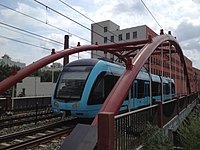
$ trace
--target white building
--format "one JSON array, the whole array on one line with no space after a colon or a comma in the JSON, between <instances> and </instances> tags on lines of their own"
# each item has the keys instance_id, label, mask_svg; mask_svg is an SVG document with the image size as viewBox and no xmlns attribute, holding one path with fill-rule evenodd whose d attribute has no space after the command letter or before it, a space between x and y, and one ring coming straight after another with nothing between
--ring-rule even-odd
<instances>
[{"instance_id":1,"label":"white building","mask_svg":"<svg viewBox=\"0 0 200 150\"><path fill-rule=\"evenodd\" d=\"M22 68L23 68L27 65L24 63L12 61L10 57L9 56L5 54L4 57L3 55L1 60L0 58L0 64L6 65L11 66L9 67L16 66Z\"/></svg>"},{"instance_id":2,"label":"white building","mask_svg":"<svg viewBox=\"0 0 200 150\"><path fill-rule=\"evenodd\" d=\"M52 71L52 82L41 82L41 78L39 77L27 77L22 80L22 83L17 83L16 90L16 96L51 96L54 89L56 83L53 83L54 79L54 72L57 71L62 71L63 68L62 64L58 63L53 63L50 67L46 66L46 67L41 68L41 70L46 71Z\"/></svg>"},{"instance_id":3,"label":"white building","mask_svg":"<svg viewBox=\"0 0 200 150\"><path fill-rule=\"evenodd\" d=\"M22 83L17 83L16 90L16 96L51 96L54 88L55 87L55 83L49 82L41 82L40 79L41 81L40 77L27 77L22 80Z\"/></svg>"},{"instance_id":4,"label":"white building","mask_svg":"<svg viewBox=\"0 0 200 150\"><path fill-rule=\"evenodd\" d=\"M148 38L150 34L152 37L157 35L156 33L147 26L145 25L134 27L129 28L120 30L120 26L109 20L105 21L104 21L92 24L91 27L92 32L91 33L91 41L94 45L95 43L102 44L110 44L126 42L143 40L149 39ZM91 53L91 57L94 58L105 57L105 56L104 52L100 51L92 51ZM110 58L115 58L111 54L106 57Z\"/></svg>"}]
</instances>

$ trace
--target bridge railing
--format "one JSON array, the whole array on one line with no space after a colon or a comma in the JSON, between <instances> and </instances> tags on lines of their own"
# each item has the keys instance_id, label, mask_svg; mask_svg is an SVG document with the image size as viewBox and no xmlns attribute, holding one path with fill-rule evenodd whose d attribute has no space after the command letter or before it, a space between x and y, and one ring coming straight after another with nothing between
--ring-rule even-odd
<instances>
[{"instance_id":1,"label":"bridge railing","mask_svg":"<svg viewBox=\"0 0 200 150\"><path fill-rule=\"evenodd\" d=\"M164 125L168 122L175 116L179 113L180 109L177 107L179 107L178 104L179 98L174 98L176 99L173 99L169 101L165 102L161 105L163 105L163 125Z\"/></svg>"},{"instance_id":2,"label":"bridge railing","mask_svg":"<svg viewBox=\"0 0 200 150\"><path fill-rule=\"evenodd\" d=\"M133 145L136 146L138 145L140 136L142 132L145 128L148 122L149 123L156 125L158 121L157 119L158 117L158 105L154 105L149 107L148 107L137 110L120 115L116 116L115 117L115 149L120 150L128 149L132 149L134 148Z\"/></svg>"},{"instance_id":3,"label":"bridge railing","mask_svg":"<svg viewBox=\"0 0 200 150\"><path fill-rule=\"evenodd\" d=\"M118 115L114 117L114 114L110 115L111 113L106 114L106 113L101 114L101 119L98 120L99 124L98 123L98 142L97 147L100 147L100 145L104 145L104 149L106 144L108 149L111 150L115 149L116 150L133 149L137 147L141 144L141 134L144 130L147 124L150 123L150 124L159 126L161 128L165 128L165 126L171 127L172 126L167 124L173 120L184 112L189 105L190 110L191 112L190 104L196 104L194 102L198 96L198 93L195 93L189 96L178 97L166 102L160 102L157 104L147 107L129 112L119 115ZM109 120L109 123L105 121L105 120ZM99 129L100 125L102 130ZM102 138L104 140L99 140ZM106 118L107 119L102 119L102 118ZM109 131L110 132L105 132L105 131ZM107 137L106 139L104 138ZM111 146L108 145L110 144Z\"/></svg>"}]
</instances>

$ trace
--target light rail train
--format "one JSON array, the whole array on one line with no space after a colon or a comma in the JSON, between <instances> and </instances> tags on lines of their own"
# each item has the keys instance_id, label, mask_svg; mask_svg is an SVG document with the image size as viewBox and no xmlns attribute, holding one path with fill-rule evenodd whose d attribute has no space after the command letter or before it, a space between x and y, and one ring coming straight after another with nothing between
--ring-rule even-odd
<instances>
[{"instance_id":1,"label":"light rail train","mask_svg":"<svg viewBox=\"0 0 200 150\"><path fill-rule=\"evenodd\" d=\"M52 108L58 112L62 111L70 115L82 118L91 118L95 117L102 105L105 100L117 81L124 71L125 67L121 65L115 64L107 61L96 59L82 59L70 63L65 66L62 71L58 79L52 98ZM133 83L129 93L130 93L124 101L120 110L121 111L125 111L129 109L134 109L145 106L150 105L150 82L152 85L152 101L153 103L162 99L165 101L169 99L174 96L175 90L174 80L169 78L163 77L157 76L159 75L149 74L144 71L140 71ZM163 96L161 99L161 94L162 88L163 87ZM163 83L163 86L160 85Z\"/></svg>"}]
</instances>

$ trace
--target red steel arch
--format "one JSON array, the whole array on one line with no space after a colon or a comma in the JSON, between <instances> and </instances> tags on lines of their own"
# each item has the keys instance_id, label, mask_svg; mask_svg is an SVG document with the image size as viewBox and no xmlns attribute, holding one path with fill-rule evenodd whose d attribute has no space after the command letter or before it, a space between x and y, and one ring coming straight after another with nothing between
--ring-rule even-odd
<instances>
[{"instance_id":1,"label":"red steel arch","mask_svg":"<svg viewBox=\"0 0 200 150\"><path fill-rule=\"evenodd\" d=\"M129 90L133 81L136 77L138 73L147 60L156 50L161 44L165 45L169 43L174 46L179 56L184 68L184 72L186 79L186 84L188 89L188 93L191 93L190 87L187 70L182 51L180 46L177 41L173 36L164 34L166 35L161 35L154 37L151 41L151 38L148 40L130 42L124 43L104 45L97 45L81 46L74 48L72 48L57 52L43 58L35 62L7 78L0 83L0 95L19 81L41 68L54 61L64 57L65 56L76 53L89 50L99 50L109 52L119 57L126 63L127 67L126 71L124 73L120 78L107 98L99 112L112 112L115 114L117 114L122 103L128 93ZM93 122L94 126L97 122L97 116ZM140 51L136 53L136 50L140 49Z\"/></svg>"},{"instance_id":2,"label":"red steel arch","mask_svg":"<svg viewBox=\"0 0 200 150\"><path fill-rule=\"evenodd\" d=\"M126 70L120 78L109 95L108 96L104 103L99 112L112 112L115 114L117 114L123 102L127 95L132 84L142 67L151 55L155 51L157 47L166 42L168 42L175 47L177 52L179 55L180 59L183 64L184 69L184 73L186 77L186 84L188 88L188 92L191 93L188 75L185 61L184 60L184 56L182 52L181 48L177 41L173 36L164 34L166 35L160 35L153 38L151 43L146 44L137 54L131 61L133 61L132 62L131 66L128 66ZM92 124L92 125L96 125L97 123L98 117L97 115Z\"/></svg>"},{"instance_id":3,"label":"red steel arch","mask_svg":"<svg viewBox=\"0 0 200 150\"><path fill-rule=\"evenodd\" d=\"M14 85L19 81L43 67L50 63L55 61L68 55L89 50L97 50L113 52L116 56L120 57L120 54L115 53L116 49L116 47L123 47L129 45L139 44L143 44L148 42L148 40L142 40L144 41L139 41L123 43L119 44L101 45L90 45L80 46L73 48L66 49L58 52L56 52L37 61L16 72L16 74L10 76L4 80L0 82L0 94L2 94L8 89ZM126 62L126 59L121 59L125 62ZM115 48L111 50L110 49L110 48Z\"/></svg>"}]
</instances>

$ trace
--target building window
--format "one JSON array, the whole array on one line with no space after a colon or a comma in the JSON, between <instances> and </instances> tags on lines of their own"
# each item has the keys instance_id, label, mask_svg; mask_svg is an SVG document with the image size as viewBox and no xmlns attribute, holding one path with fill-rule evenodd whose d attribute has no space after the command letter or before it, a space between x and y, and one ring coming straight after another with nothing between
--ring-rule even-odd
<instances>
[{"instance_id":1,"label":"building window","mask_svg":"<svg viewBox=\"0 0 200 150\"><path fill-rule=\"evenodd\" d=\"M114 36L111 36L111 42L114 42Z\"/></svg>"},{"instance_id":2,"label":"building window","mask_svg":"<svg viewBox=\"0 0 200 150\"><path fill-rule=\"evenodd\" d=\"M107 37L104 37L104 43L107 43Z\"/></svg>"},{"instance_id":3,"label":"building window","mask_svg":"<svg viewBox=\"0 0 200 150\"><path fill-rule=\"evenodd\" d=\"M133 33L133 39L137 38L137 31L136 31L134 32Z\"/></svg>"},{"instance_id":4,"label":"building window","mask_svg":"<svg viewBox=\"0 0 200 150\"><path fill-rule=\"evenodd\" d=\"M104 32L107 32L107 27L104 27Z\"/></svg>"},{"instance_id":5,"label":"building window","mask_svg":"<svg viewBox=\"0 0 200 150\"><path fill-rule=\"evenodd\" d=\"M126 33L126 40L129 40L130 38L130 33Z\"/></svg>"},{"instance_id":6,"label":"building window","mask_svg":"<svg viewBox=\"0 0 200 150\"><path fill-rule=\"evenodd\" d=\"M122 34L119 34L118 39L119 37L119 41L122 41Z\"/></svg>"}]
</instances>

